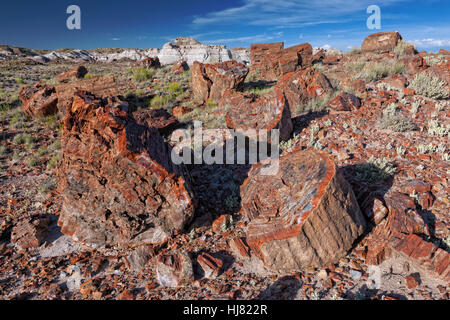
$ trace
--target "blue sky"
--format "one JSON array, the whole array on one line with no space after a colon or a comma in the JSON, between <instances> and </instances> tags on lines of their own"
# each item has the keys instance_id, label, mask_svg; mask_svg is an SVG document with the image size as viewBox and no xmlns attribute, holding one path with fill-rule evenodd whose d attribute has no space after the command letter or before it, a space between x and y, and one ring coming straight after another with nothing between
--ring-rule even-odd
<instances>
[{"instance_id":1,"label":"blue sky","mask_svg":"<svg viewBox=\"0 0 450 320\"><path fill-rule=\"evenodd\" d=\"M399 31L406 41L413 42L421 50L436 51L440 48L450 49L450 1L446 0L278 0L232 0L228 1L202 0L162 0L156 1L118 0L77 0L65 1L15 0L2 2L0 6L0 43L31 48L53 49L62 48L77 48L86 49L104 47L139 48L159 48L165 43L178 36L192 36L203 43L214 44L223 44L230 48L235 47L249 47L251 43L272 42L284 41L286 46L307 42L318 47L331 47L346 50L352 47L359 47L363 39L369 34L380 31ZM66 29L67 7L74 4L81 8L81 30L70 30ZM378 5L381 9L381 30L369 30L366 26L366 21L369 15L366 10L369 5Z\"/></svg>"}]
</instances>

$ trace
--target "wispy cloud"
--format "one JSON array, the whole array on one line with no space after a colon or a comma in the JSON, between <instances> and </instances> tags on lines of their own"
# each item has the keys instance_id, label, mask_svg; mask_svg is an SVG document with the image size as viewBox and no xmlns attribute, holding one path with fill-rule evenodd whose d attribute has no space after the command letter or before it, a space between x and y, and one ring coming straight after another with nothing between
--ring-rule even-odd
<instances>
[{"instance_id":1,"label":"wispy cloud","mask_svg":"<svg viewBox=\"0 0 450 320\"><path fill-rule=\"evenodd\" d=\"M195 25L202 25L238 22L244 24L258 26L267 26L287 28L292 27L310 26L320 24L341 23L361 18L357 13L366 14L366 9L369 5L374 4L374 0L361 0L357 1L339 0L281 0L277 1L269 0L243 0L243 5L194 17L192 23ZM412 1L413 0L378 0L376 4L385 7L396 3Z\"/></svg>"},{"instance_id":2,"label":"wispy cloud","mask_svg":"<svg viewBox=\"0 0 450 320\"><path fill-rule=\"evenodd\" d=\"M221 39L207 40L203 41L204 43L209 44L217 44L238 43L249 43L249 42L253 43L270 41L278 39L283 35L283 32L278 32L270 35L266 34L261 34L248 36L244 36L232 38L225 38Z\"/></svg>"},{"instance_id":3,"label":"wispy cloud","mask_svg":"<svg viewBox=\"0 0 450 320\"><path fill-rule=\"evenodd\" d=\"M122 38L113 37L115 38L111 38L111 40L116 41L120 41L121 39Z\"/></svg>"},{"instance_id":4,"label":"wispy cloud","mask_svg":"<svg viewBox=\"0 0 450 320\"><path fill-rule=\"evenodd\" d=\"M425 48L444 47L450 46L450 39L441 39L427 38L429 39L414 40L410 41L418 47Z\"/></svg>"}]
</instances>

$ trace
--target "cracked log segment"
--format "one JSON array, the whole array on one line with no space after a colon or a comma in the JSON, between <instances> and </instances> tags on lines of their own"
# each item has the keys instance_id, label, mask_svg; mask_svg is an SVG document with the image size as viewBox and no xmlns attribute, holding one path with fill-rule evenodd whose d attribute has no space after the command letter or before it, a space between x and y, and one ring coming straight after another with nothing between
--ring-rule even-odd
<instances>
[{"instance_id":1,"label":"cracked log segment","mask_svg":"<svg viewBox=\"0 0 450 320\"><path fill-rule=\"evenodd\" d=\"M195 100L201 102L211 99L219 102L226 90L238 88L244 81L249 71L249 69L244 65L233 60L215 64L203 64L195 61L192 67L192 86Z\"/></svg>"},{"instance_id":2,"label":"cracked log segment","mask_svg":"<svg viewBox=\"0 0 450 320\"><path fill-rule=\"evenodd\" d=\"M241 211L248 220L247 241L252 250L270 270L281 273L297 272L309 267L319 268L336 262L350 250L356 239L363 233L366 224L350 185L336 169L335 164L324 151L304 151L298 150L281 157L279 163L279 172L275 175L262 175L260 170L265 167L261 163L254 165L241 188L242 207Z\"/></svg>"},{"instance_id":3,"label":"cracked log segment","mask_svg":"<svg viewBox=\"0 0 450 320\"><path fill-rule=\"evenodd\" d=\"M245 131L254 129L257 130L255 139L265 132L269 140L271 136L270 130L279 128L280 140L288 140L292 132L293 128L289 106L284 94L281 90L275 90L259 98L252 95L248 95L231 90L226 92L224 96L219 103L219 105L230 107L230 111L226 113L225 119L227 127L250 138L254 138L254 136Z\"/></svg>"},{"instance_id":4,"label":"cracked log segment","mask_svg":"<svg viewBox=\"0 0 450 320\"><path fill-rule=\"evenodd\" d=\"M77 92L74 97L72 106L68 109L64 122L62 137L63 160L58 172L58 186L62 196L62 208L58 223L64 233L72 235L74 239L94 247L105 249L114 247L126 248L144 244L161 244L174 233L182 230L193 217L194 209L186 170L181 166L175 166L171 161L169 148L158 131L164 124L156 121L155 126L151 126L150 115L144 118L143 114L138 122L130 112L126 103L112 104L113 99L101 100L85 92Z\"/></svg>"}]
</instances>

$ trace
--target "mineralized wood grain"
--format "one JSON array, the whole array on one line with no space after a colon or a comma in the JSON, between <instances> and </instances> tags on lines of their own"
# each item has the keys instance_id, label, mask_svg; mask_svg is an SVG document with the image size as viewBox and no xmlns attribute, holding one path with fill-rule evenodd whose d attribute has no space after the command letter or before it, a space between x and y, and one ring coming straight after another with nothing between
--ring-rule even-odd
<instances>
[{"instance_id":1,"label":"mineralized wood grain","mask_svg":"<svg viewBox=\"0 0 450 320\"><path fill-rule=\"evenodd\" d=\"M232 108L227 113L225 117L227 127L252 138L245 131L253 129L257 130L257 137L262 132L266 132L270 139L270 130L275 129L280 129L280 140L285 140L289 139L293 129L290 110L286 98L281 90L275 90L255 100L254 97L239 93L227 92L225 99L222 99L220 105L226 105Z\"/></svg>"},{"instance_id":2,"label":"mineralized wood grain","mask_svg":"<svg viewBox=\"0 0 450 320\"><path fill-rule=\"evenodd\" d=\"M278 174L274 175L261 175L262 164L254 165L241 188L242 207L241 211L249 221L247 235L247 241L252 250L265 264L271 270L282 273L304 270L309 267L321 267L338 261L350 249L357 238L363 233L365 222L350 185L346 181L337 171L334 163L325 152L315 151L302 151L298 149L280 158Z\"/></svg>"},{"instance_id":3,"label":"mineralized wood grain","mask_svg":"<svg viewBox=\"0 0 450 320\"><path fill-rule=\"evenodd\" d=\"M192 219L194 210L188 184L185 180L187 174L183 167L173 165L167 145L158 131L158 126L153 127L142 122L138 123L128 111L127 103L109 104L85 92L77 92L74 97L72 107L68 109L64 122L62 137L63 161L58 173L59 179L59 187L62 197L62 208L58 223L64 233L72 235L74 239L95 247L106 248L114 246L127 247L144 244L162 243L176 231L180 231Z\"/></svg>"}]
</instances>

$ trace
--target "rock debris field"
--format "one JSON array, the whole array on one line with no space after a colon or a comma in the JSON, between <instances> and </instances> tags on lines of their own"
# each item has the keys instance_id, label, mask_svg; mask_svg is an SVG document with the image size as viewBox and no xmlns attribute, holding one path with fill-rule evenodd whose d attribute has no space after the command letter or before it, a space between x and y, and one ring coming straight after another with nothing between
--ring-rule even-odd
<instances>
[{"instance_id":1,"label":"rock debris field","mask_svg":"<svg viewBox=\"0 0 450 320\"><path fill-rule=\"evenodd\" d=\"M306 42L285 49L284 43L251 44L251 49L204 45L193 39L181 37L159 49L136 50L114 49L46 51L0 46L0 299L148 300L169 299L232 299L361 300L450 299L450 52L442 49L439 53L419 52L396 32L371 34L360 47L345 53L338 50L314 48ZM172 154L195 156L195 147L207 150L216 143L205 137L202 145L189 144L180 152L173 137L181 129L193 133L196 121L201 121L204 129L215 129L229 139L233 131L249 144L260 135L279 129L279 170L266 176L267 159L234 164L174 163ZM258 136L248 134L248 129L257 129Z\"/></svg>"}]
</instances>

